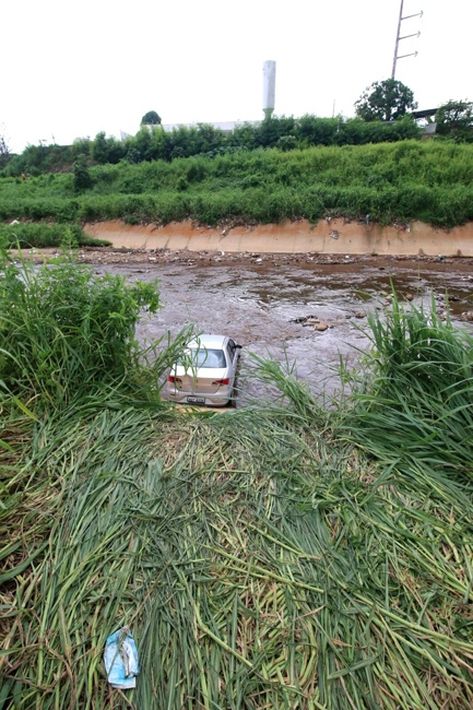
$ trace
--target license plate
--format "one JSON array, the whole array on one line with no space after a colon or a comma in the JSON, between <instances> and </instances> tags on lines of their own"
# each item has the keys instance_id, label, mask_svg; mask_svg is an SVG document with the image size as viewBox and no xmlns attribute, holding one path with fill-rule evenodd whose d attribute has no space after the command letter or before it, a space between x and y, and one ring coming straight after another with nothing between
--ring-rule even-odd
<instances>
[{"instance_id":1,"label":"license plate","mask_svg":"<svg viewBox=\"0 0 473 710\"><path fill-rule=\"evenodd\" d=\"M205 404L205 397L189 396L187 397L187 401L188 403L197 404Z\"/></svg>"}]
</instances>

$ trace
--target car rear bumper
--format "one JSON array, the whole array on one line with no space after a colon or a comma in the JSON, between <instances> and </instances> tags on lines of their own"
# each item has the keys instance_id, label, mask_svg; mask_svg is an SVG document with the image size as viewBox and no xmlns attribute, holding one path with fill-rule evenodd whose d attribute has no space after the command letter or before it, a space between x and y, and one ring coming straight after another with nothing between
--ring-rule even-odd
<instances>
[{"instance_id":1,"label":"car rear bumper","mask_svg":"<svg viewBox=\"0 0 473 710\"><path fill-rule=\"evenodd\" d=\"M200 404L206 406L219 407L226 406L232 398L232 387L225 387L214 393L203 393L187 392L175 389L176 388L167 388L165 394L168 400L178 403L189 404ZM204 401L199 402L187 400L190 398L202 398Z\"/></svg>"}]
</instances>

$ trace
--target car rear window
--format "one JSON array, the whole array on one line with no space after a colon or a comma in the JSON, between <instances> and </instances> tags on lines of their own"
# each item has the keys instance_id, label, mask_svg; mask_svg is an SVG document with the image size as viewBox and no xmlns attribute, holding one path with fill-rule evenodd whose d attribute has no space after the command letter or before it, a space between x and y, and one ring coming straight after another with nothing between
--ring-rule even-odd
<instances>
[{"instance_id":1,"label":"car rear window","mask_svg":"<svg viewBox=\"0 0 473 710\"><path fill-rule=\"evenodd\" d=\"M227 365L224 351L220 349L193 349L189 351L189 360L187 363L186 358L179 362L180 365L203 368L225 368Z\"/></svg>"}]
</instances>

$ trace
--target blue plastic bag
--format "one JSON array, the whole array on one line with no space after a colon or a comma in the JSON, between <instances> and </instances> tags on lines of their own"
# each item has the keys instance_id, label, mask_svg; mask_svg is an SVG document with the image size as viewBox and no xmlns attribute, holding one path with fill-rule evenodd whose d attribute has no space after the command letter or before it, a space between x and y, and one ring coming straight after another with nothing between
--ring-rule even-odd
<instances>
[{"instance_id":1,"label":"blue plastic bag","mask_svg":"<svg viewBox=\"0 0 473 710\"><path fill-rule=\"evenodd\" d=\"M124 627L109 635L106 641L104 653L104 662L107 675L108 681L114 688L125 689L135 688L136 684L136 677L139 672L139 664L137 647L132 635L128 627Z\"/></svg>"}]
</instances>

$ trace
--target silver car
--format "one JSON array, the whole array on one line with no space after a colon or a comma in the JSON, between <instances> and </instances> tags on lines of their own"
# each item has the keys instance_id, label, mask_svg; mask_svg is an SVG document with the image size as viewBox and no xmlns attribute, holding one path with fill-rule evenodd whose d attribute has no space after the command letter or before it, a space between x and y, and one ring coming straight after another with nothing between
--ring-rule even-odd
<instances>
[{"instance_id":1,"label":"silver car","mask_svg":"<svg viewBox=\"0 0 473 710\"><path fill-rule=\"evenodd\" d=\"M180 403L186 403L213 406L224 406L234 399L235 382L241 346L236 344L231 338L221 335L203 334L189 343L181 359L172 366L166 385L166 393L169 400Z\"/></svg>"}]
</instances>

